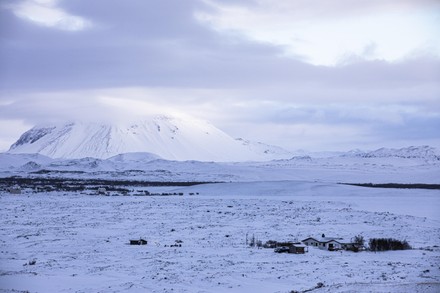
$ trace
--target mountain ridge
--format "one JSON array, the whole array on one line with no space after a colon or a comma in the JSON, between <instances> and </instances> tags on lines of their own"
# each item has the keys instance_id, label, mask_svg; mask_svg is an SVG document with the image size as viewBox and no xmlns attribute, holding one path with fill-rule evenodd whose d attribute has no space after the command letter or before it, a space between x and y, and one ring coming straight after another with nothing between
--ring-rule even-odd
<instances>
[{"instance_id":1,"label":"mountain ridge","mask_svg":"<svg viewBox=\"0 0 440 293\"><path fill-rule=\"evenodd\" d=\"M429 160L440 161L440 154L439 150L433 147L426 145L421 146L412 146L400 148L387 148L383 147L372 151L363 151L357 150L349 151L341 156L351 157L376 158L388 158L393 157L397 158L414 159L422 159Z\"/></svg>"}]
</instances>

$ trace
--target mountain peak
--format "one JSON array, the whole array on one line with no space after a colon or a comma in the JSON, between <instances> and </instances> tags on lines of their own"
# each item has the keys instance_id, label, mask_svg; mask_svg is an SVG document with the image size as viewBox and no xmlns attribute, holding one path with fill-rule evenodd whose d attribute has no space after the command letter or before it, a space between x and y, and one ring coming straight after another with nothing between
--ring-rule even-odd
<instances>
[{"instance_id":1,"label":"mountain peak","mask_svg":"<svg viewBox=\"0 0 440 293\"><path fill-rule=\"evenodd\" d=\"M54 158L74 159L88 157L104 159L124 153L150 153L164 159L171 160L228 161L271 160L281 155L275 147L273 152L263 152L259 149L249 147L231 137L208 122L195 119L162 115L152 115L138 120L110 123L101 121L89 122L80 121L36 126L23 134L10 148L9 153L38 153Z\"/></svg>"}]
</instances>

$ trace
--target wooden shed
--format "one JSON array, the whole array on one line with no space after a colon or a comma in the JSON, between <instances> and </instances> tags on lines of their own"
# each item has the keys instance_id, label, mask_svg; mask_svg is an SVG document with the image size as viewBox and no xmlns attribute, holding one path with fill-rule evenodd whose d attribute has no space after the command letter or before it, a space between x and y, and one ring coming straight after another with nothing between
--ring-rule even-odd
<instances>
[{"instance_id":1,"label":"wooden shed","mask_svg":"<svg viewBox=\"0 0 440 293\"><path fill-rule=\"evenodd\" d=\"M308 246L302 243L293 243L289 248L289 253L298 254L303 254L307 252L308 250Z\"/></svg>"}]
</instances>

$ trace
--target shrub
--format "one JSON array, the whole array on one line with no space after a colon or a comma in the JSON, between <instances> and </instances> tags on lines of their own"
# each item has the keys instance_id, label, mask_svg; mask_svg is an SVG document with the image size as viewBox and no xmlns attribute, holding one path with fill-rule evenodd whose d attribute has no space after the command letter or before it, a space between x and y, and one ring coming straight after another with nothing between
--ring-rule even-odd
<instances>
[{"instance_id":1,"label":"shrub","mask_svg":"<svg viewBox=\"0 0 440 293\"><path fill-rule=\"evenodd\" d=\"M273 240L269 240L262 246L265 248L276 248L277 246L277 241Z\"/></svg>"},{"instance_id":2,"label":"shrub","mask_svg":"<svg viewBox=\"0 0 440 293\"><path fill-rule=\"evenodd\" d=\"M363 247L365 243L364 237L362 235L358 235L354 237L353 243L358 247Z\"/></svg>"},{"instance_id":3,"label":"shrub","mask_svg":"<svg viewBox=\"0 0 440 293\"><path fill-rule=\"evenodd\" d=\"M359 252L359 251L364 249L365 247L365 241L363 236L361 235L357 235L352 239L353 245L350 246L345 249L351 251L355 252Z\"/></svg>"},{"instance_id":4,"label":"shrub","mask_svg":"<svg viewBox=\"0 0 440 293\"><path fill-rule=\"evenodd\" d=\"M410 249L412 248L406 240L403 240L403 241L390 238L373 238L369 240L369 249L372 251L377 251L398 250L405 250Z\"/></svg>"}]
</instances>

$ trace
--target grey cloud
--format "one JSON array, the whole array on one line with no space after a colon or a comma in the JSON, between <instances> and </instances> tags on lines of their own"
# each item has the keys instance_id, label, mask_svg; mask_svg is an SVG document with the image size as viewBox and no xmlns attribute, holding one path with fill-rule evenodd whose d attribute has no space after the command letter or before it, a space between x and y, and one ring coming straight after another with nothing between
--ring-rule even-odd
<instances>
[{"instance_id":1,"label":"grey cloud","mask_svg":"<svg viewBox=\"0 0 440 293\"><path fill-rule=\"evenodd\" d=\"M378 134L383 141L392 140L421 140L419 141L434 139L440 139L439 131L440 127L440 115L431 116L404 114L403 117L403 124L388 124L384 125L382 124L374 125L374 132Z\"/></svg>"},{"instance_id":2,"label":"grey cloud","mask_svg":"<svg viewBox=\"0 0 440 293\"><path fill-rule=\"evenodd\" d=\"M237 77L251 74L260 69L265 71L277 65L265 55L273 56L278 52L275 47L247 42L242 42L232 37L224 38L197 23L192 16L196 1L131 1L133 5L116 1L102 1L101 5L94 5L94 7L103 7L102 11L93 9L83 1L75 1L74 13L82 13L95 24L94 28L80 32L69 33L31 25L11 16L11 11L3 10L4 27L11 28L2 33L2 38L6 40L1 46L2 63L1 77L3 87L39 89L56 87L63 88L72 88L139 85L148 86L166 85L171 86L210 86L218 84L233 83ZM80 11L81 5L88 8Z\"/></svg>"},{"instance_id":3,"label":"grey cloud","mask_svg":"<svg viewBox=\"0 0 440 293\"><path fill-rule=\"evenodd\" d=\"M42 97L37 97L17 99L13 102L5 105L0 105L0 116L4 119L20 119L29 124L49 123L69 120L106 119L114 118L118 116L118 110L98 102L95 98L79 98L75 94L66 96L61 94L55 95L46 95Z\"/></svg>"},{"instance_id":4,"label":"grey cloud","mask_svg":"<svg viewBox=\"0 0 440 293\"><path fill-rule=\"evenodd\" d=\"M89 19L95 26L80 32L68 32L35 26L13 16L10 10L0 10L2 31L0 85L7 89L24 89L35 90L138 86L203 87L241 87L273 85L286 86L309 84L313 87L322 86L333 88L407 87L411 83L426 83L435 82L439 75L439 61L434 59L409 61L401 64L391 64L384 62L361 62L337 68L313 66L296 60L280 57L282 51L279 47L249 41L238 35L217 33L197 22L193 17L194 11L210 8L198 1L109 1L97 0L92 7L88 1L61 1L66 11Z\"/></svg>"}]
</instances>

